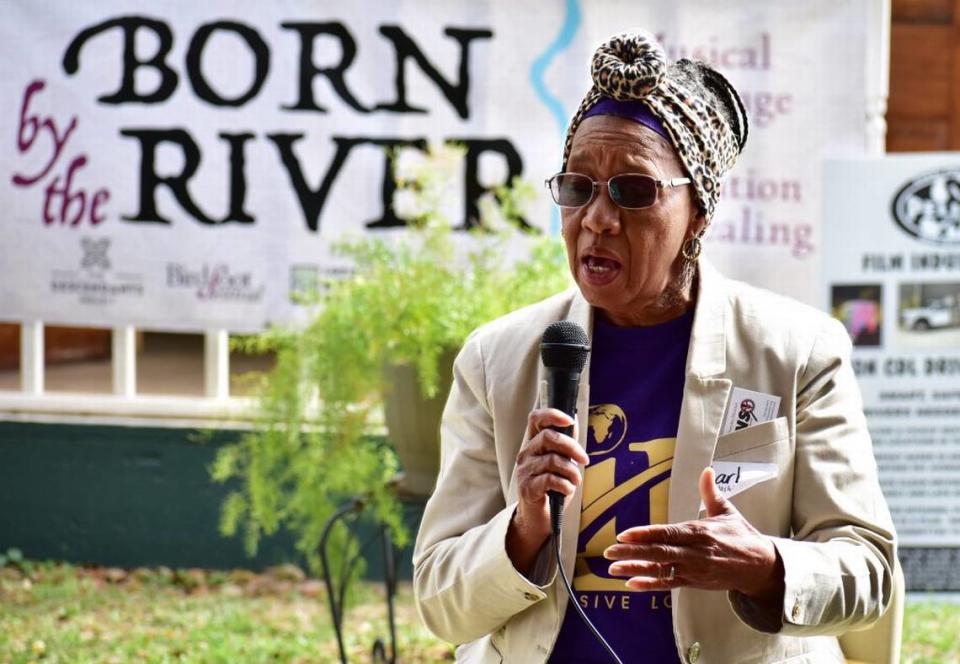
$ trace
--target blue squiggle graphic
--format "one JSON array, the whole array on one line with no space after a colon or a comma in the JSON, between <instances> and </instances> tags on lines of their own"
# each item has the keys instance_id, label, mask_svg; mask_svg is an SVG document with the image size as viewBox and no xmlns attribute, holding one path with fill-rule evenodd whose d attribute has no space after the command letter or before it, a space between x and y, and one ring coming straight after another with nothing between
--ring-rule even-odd
<instances>
[{"instance_id":1,"label":"blue squiggle graphic","mask_svg":"<svg viewBox=\"0 0 960 664\"><path fill-rule=\"evenodd\" d=\"M546 51L537 58L533 63L530 70L530 79L533 87L538 96L547 107L556 121L561 138L565 135L568 119L564 107L560 100L547 89L544 80L545 73L554 58L570 45L581 21L581 12L578 0L566 0L566 12L564 22L558 35L549 45ZM560 228L560 218L558 209L554 207L551 225L551 232L555 235L559 234Z\"/></svg>"}]
</instances>

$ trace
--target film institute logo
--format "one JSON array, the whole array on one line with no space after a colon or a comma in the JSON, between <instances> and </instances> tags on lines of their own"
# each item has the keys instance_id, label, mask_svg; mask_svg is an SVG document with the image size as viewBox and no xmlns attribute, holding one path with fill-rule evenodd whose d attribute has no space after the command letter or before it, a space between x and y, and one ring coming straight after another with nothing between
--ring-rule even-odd
<instances>
[{"instance_id":1,"label":"film institute logo","mask_svg":"<svg viewBox=\"0 0 960 664\"><path fill-rule=\"evenodd\" d=\"M896 223L907 233L921 240L941 244L960 244L960 169L954 168L920 175L907 183L898 191L893 200L892 211Z\"/></svg>"},{"instance_id":2,"label":"film institute logo","mask_svg":"<svg viewBox=\"0 0 960 664\"><path fill-rule=\"evenodd\" d=\"M119 298L142 297L144 291L141 275L120 273L112 270L110 255L111 240L107 238L81 237L79 243L79 258L76 269L64 270L53 270L51 274L50 289L53 294L69 296L75 296L80 304L98 306L112 304Z\"/></svg>"},{"instance_id":3,"label":"film institute logo","mask_svg":"<svg viewBox=\"0 0 960 664\"><path fill-rule=\"evenodd\" d=\"M232 272L229 266L222 263L213 265L205 264L196 269L180 263L167 263L166 278L168 288L192 290L198 300L210 300L255 303L263 299L265 287L262 283L254 283L252 272Z\"/></svg>"}]
</instances>

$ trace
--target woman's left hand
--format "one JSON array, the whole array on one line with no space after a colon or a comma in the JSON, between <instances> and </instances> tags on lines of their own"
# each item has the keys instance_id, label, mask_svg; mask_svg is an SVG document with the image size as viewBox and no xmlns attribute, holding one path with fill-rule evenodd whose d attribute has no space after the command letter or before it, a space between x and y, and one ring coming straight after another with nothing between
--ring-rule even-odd
<instances>
[{"instance_id":1,"label":"woman's left hand","mask_svg":"<svg viewBox=\"0 0 960 664\"><path fill-rule=\"evenodd\" d=\"M682 523L634 527L618 534L618 542L605 550L604 557L615 562L608 567L610 575L627 577L626 586L635 591L664 590L684 586L709 590L736 590L759 602L775 604L782 601L784 590L784 575L782 562L771 539L756 530L716 488L713 468L708 467L701 473L699 484L700 494L706 509L706 518Z\"/></svg>"}]
</instances>

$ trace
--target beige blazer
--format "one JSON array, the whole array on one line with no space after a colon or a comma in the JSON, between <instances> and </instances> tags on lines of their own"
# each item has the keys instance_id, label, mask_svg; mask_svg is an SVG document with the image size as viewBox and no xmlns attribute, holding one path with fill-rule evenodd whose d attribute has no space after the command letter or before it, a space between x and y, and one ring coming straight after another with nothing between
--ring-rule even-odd
<instances>
[{"instance_id":1,"label":"beige blazer","mask_svg":"<svg viewBox=\"0 0 960 664\"><path fill-rule=\"evenodd\" d=\"M784 563L786 590L781 615L761 615L737 594L684 588L671 591L675 638L682 661L721 664L789 661L793 664L843 661L835 635L875 622L890 602L895 536L890 514L881 493L858 387L850 363L850 341L842 325L818 310L726 278L702 262L669 495L668 520L678 522L699 518L698 476L714 460L776 463L778 476L739 493L731 501L756 528L773 537ZM473 332L458 357L441 428L441 467L435 491L426 507L414 552L414 586L418 610L426 625L439 637L458 644L457 662L537 663L548 659L569 601L552 563L549 547L544 547L529 579L516 571L505 552L505 536L517 502L515 459L523 444L528 413L536 407L542 374L538 344L544 328L555 320L568 319L592 330L592 308L575 289L507 315ZM779 418L719 437L721 421L733 386L774 394L782 398ZM563 566L572 579L582 503L581 489L565 513L561 543ZM578 399L579 443L585 445L590 386L583 380ZM635 652L619 653L624 662L643 662L642 643Z\"/></svg>"}]
</instances>

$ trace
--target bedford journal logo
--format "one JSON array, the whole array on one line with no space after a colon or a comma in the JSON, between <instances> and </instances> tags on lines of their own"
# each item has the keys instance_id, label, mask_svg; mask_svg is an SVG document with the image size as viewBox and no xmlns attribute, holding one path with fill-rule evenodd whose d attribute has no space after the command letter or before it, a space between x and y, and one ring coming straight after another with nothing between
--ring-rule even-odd
<instances>
[{"instance_id":1,"label":"bedford journal logo","mask_svg":"<svg viewBox=\"0 0 960 664\"><path fill-rule=\"evenodd\" d=\"M916 177L901 188L894 197L892 211L896 223L909 234L921 240L941 244L960 244L960 169L953 168L929 173Z\"/></svg>"},{"instance_id":2,"label":"bedford journal logo","mask_svg":"<svg viewBox=\"0 0 960 664\"><path fill-rule=\"evenodd\" d=\"M203 265L196 269L179 263L167 263L167 287L193 290L198 299L255 303L262 299L265 288L263 284L254 284L252 272L232 272L227 264Z\"/></svg>"}]
</instances>

